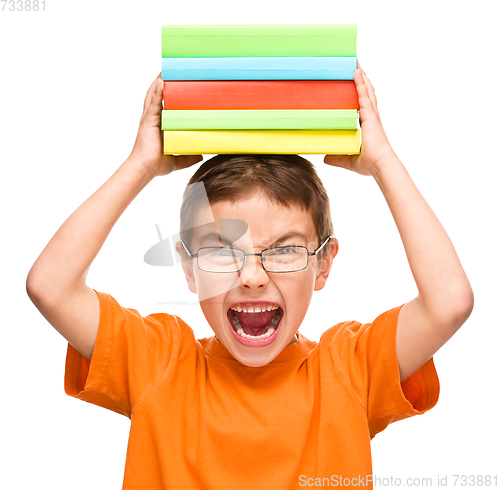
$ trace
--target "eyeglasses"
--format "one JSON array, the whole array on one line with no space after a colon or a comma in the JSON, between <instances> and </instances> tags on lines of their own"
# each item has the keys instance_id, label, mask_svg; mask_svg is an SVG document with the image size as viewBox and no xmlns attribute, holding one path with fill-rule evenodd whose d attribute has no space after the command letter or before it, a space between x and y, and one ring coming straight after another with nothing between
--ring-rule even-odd
<instances>
[{"instance_id":1,"label":"eyeglasses","mask_svg":"<svg viewBox=\"0 0 500 490\"><path fill-rule=\"evenodd\" d=\"M330 239L335 237L331 234L325 240L318 248L311 252L304 246L287 246L268 248L257 254L247 254L242 250L229 247L203 247L198 249L197 253L191 253L182 239L181 242L189 256L193 258L197 257L197 265L200 270L208 272L223 273L238 272L244 267L247 256L258 256L265 271L281 273L300 271L308 267L309 257L318 254Z\"/></svg>"}]
</instances>

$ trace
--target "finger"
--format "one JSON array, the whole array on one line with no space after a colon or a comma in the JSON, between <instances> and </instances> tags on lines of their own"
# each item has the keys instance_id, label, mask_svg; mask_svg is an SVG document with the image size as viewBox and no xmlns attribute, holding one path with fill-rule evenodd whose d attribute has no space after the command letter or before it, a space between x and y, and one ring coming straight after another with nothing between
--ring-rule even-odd
<instances>
[{"instance_id":1,"label":"finger","mask_svg":"<svg viewBox=\"0 0 500 490\"><path fill-rule=\"evenodd\" d=\"M170 155L163 155L163 159L170 164L173 163L174 170L178 170L182 169L187 168L203 160L203 155L176 155L178 156Z\"/></svg>"},{"instance_id":2,"label":"finger","mask_svg":"<svg viewBox=\"0 0 500 490\"><path fill-rule=\"evenodd\" d=\"M147 92L144 103L143 108L143 116L150 104L151 100L152 97L156 89L158 83L158 79L161 79L161 72L153 82Z\"/></svg>"},{"instance_id":3,"label":"finger","mask_svg":"<svg viewBox=\"0 0 500 490\"><path fill-rule=\"evenodd\" d=\"M177 169L180 169L189 167L203 160L203 156L201 155L180 155L175 157L177 161Z\"/></svg>"},{"instance_id":4,"label":"finger","mask_svg":"<svg viewBox=\"0 0 500 490\"><path fill-rule=\"evenodd\" d=\"M369 92L364 80L361 69L357 69L354 73L353 77L356 87L358 93L358 97L360 106L360 110L364 109L366 110L374 110L373 104L370 98Z\"/></svg>"},{"instance_id":5,"label":"finger","mask_svg":"<svg viewBox=\"0 0 500 490\"><path fill-rule=\"evenodd\" d=\"M351 170L353 163L353 155L325 155L324 162L329 165L346 169Z\"/></svg>"},{"instance_id":6,"label":"finger","mask_svg":"<svg viewBox=\"0 0 500 490\"><path fill-rule=\"evenodd\" d=\"M162 104L163 92L163 81L157 78L155 81L156 82L156 86L151 94L149 104L142 116L141 121L145 117L150 117L156 115L161 115Z\"/></svg>"},{"instance_id":7,"label":"finger","mask_svg":"<svg viewBox=\"0 0 500 490\"><path fill-rule=\"evenodd\" d=\"M375 109L376 109L378 113L377 102L377 100L373 86L370 81L363 69L359 67L361 71L363 78L364 82L367 87L370 99L371 99Z\"/></svg>"},{"instance_id":8,"label":"finger","mask_svg":"<svg viewBox=\"0 0 500 490\"><path fill-rule=\"evenodd\" d=\"M151 84L146 94L143 105L143 112L144 112L149 104L150 99L152 94L156 88L157 79L155 79Z\"/></svg>"}]
</instances>

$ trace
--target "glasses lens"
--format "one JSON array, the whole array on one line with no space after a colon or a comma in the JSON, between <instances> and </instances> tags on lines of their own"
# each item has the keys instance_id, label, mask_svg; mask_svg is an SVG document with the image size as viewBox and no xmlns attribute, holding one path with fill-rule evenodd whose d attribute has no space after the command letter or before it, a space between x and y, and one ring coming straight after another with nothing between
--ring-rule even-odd
<instances>
[{"instance_id":1,"label":"glasses lens","mask_svg":"<svg viewBox=\"0 0 500 490\"><path fill-rule=\"evenodd\" d=\"M213 272L234 272L240 269L244 260L244 255L243 251L237 249L233 249L229 247L208 247L199 249L198 254L198 266L203 270Z\"/></svg>"},{"instance_id":2,"label":"glasses lens","mask_svg":"<svg viewBox=\"0 0 500 490\"><path fill-rule=\"evenodd\" d=\"M303 269L307 266L308 260L308 252L306 247L298 246L290 246L286 247L277 247L272 249L268 249L263 252L262 256L264 268L269 271L276 272L290 272Z\"/></svg>"}]
</instances>

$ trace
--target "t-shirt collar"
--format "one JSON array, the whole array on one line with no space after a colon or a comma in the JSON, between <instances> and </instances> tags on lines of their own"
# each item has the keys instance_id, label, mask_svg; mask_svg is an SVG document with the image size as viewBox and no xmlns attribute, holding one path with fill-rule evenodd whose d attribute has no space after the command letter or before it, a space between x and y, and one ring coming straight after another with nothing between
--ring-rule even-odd
<instances>
[{"instance_id":1,"label":"t-shirt collar","mask_svg":"<svg viewBox=\"0 0 500 490\"><path fill-rule=\"evenodd\" d=\"M299 332L297 332L298 340L286 346L270 364L274 364L289 361L306 355L316 343L306 338ZM207 352L217 357L236 361L236 360L223 344L213 336L207 339L204 339L205 348Z\"/></svg>"}]
</instances>

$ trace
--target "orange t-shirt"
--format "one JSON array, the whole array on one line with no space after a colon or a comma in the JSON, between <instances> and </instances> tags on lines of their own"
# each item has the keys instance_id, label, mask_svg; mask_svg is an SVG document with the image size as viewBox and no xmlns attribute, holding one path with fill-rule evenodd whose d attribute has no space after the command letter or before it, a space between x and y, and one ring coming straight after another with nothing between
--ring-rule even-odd
<instances>
[{"instance_id":1,"label":"orange t-shirt","mask_svg":"<svg viewBox=\"0 0 500 490\"><path fill-rule=\"evenodd\" d=\"M130 417L131 422L123 485L123 490L218 490L295 489L313 486L320 479L323 486L351 482L352 487L373 488L368 476L372 474L370 440L390 423L427 411L436 404L439 394L439 382L432 358L408 379L400 383L396 349L396 330L400 306L380 315L373 323L343 322L325 331L318 342L310 341L299 333L299 339L284 349L275 360L263 367L248 367L237 361L215 337L195 340L192 329L178 317L162 313L142 317L136 310L121 307L112 296L96 291L100 304L99 326L92 359L90 363L68 343L65 376L65 393Z\"/></svg>"}]
</instances>

